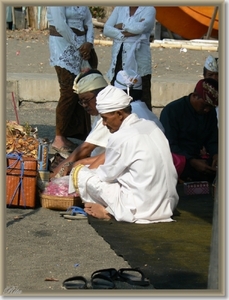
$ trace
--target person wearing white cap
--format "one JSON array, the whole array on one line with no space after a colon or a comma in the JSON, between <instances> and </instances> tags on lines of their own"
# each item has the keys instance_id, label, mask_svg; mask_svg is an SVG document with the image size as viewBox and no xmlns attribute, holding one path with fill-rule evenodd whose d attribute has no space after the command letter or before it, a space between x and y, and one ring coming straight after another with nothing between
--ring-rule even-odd
<instances>
[{"instance_id":1,"label":"person wearing white cap","mask_svg":"<svg viewBox=\"0 0 229 300\"><path fill-rule=\"evenodd\" d=\"M205 63L203 69L203 74L204 78L211 78L216 80L217 82L218 80L218 66L219 62L218 58L216 58L211 55L210 55L206 58ZM214 109L216 109L217 119L219 122L219 113L218 106Z\"/></svg>"},{"instance_id":2,"label":"person wearing white cap","mask_svg":"<svg viewBox=\"0 0 229 300\"><path fill-rule=\"evenodd\" d=\"M91 131L85 141L79 146L64 160L55 167L50 174L51 178L58 176L64 176L68 174L73 166L79 163L89 164L91 165L100 154L104 153L110 134L109 130L103 125L99 114L96 108L96 96L99 91L107 86L108 84L99 70L92 70L78 76L77 76L74 82L73 89L78 95L80 100L79 101L89 115L94 116L94 123ZM146 106L144 102L139 100L137 101L131 101L132 112L136 113L139 118L143 118L155 121L155 122L163 131L163 127L157 118ZM135 75L134 78L130 75L126 80L126 84L130 86L130 95L138 98L141 86L141 77ZM96 159L96 164L93 165L95 167L104 162L104 157L100 156L100 161ZM132 92L132 86L128 84L128 80L134 80L134 89ZM125 78L118 77L123 81ZM84 99L88 99L91 101L84 101Z\"/></svg>"},{"instance_id":3,"label":"person wearing white cap","mask_svg":"<svg viewBox=\"0 0 229 300\"><path fill-rule=\"evenodd\" d=\"M206 58L205 63L203 69L203 74L204 78L212 78L218 81L218 58L216 58L211 55L210 55Z\"/></svg>"},{"instance_id":4,"label":"person wearing white cap","mask_svg":"<svg viewBox=\"0 0 229 300\"><path fill-rule=\"evenodd\" d=\"M108 85L107 81L104 78L100 71L96 70L90 70L84 73L81 73L75 78L73 88L74 92L78 94L79 98L79 103L89 115L94 117L94 121L91 132L89 134L86 139L82 144L75 148L73 152L53 169L50 173L50 178L64 176L70 172L73 165L76 161L84 159L86 164L90 164L94 159L99 154L104 152L109 138L110 134L109 130L104 126L96 108L96 96L98 93L100 91Z\"/></svg>"},{"instance_id":5,"label":"person wearing white cap","mask_svg":"<svg viewBox=\"0 0 229 300\"><path fill-rule=\"evenodd\" d=\"M164 132L164 130L163 126L156 115L150 110L148 108L145 103L141 99L140 101L142 94L142 80L141 76L136 73L136 72L132 70L124 71L126 70L122 70L117 73L116 79L114 83L114 86L120 88L133 98L131 102L132 109L132 113L136 113L140 119L141 118L142 118L150 120L155 122L158 127Z\"/></svg>"},{"instance_id":6,"label":"person wearing white cap","mask_svg":"<svg viewBox=\"0 0 229 300\"><path fill-rule=\"evenodd\" d=\"M130 104L132 97L128 96L124 91L114 86L109 85L97 94L97 109L102 118L104 126L108 128L111 133L105 152L105 162L96 169L91 169L83 165L78 165L72 169L69 179L69 193L77 191L84 203L84 209L86 213L94 217L102 219L107 219L114 218L118 221L143 224L162 222L171 222L174 210L178 203L178 195L176 190L177 178L177 173L173 164L172 157L167 139L163 133L154 122L147 120L138 118L136 114L131 112L131 108Z\"/></svg>"}]
</instances>

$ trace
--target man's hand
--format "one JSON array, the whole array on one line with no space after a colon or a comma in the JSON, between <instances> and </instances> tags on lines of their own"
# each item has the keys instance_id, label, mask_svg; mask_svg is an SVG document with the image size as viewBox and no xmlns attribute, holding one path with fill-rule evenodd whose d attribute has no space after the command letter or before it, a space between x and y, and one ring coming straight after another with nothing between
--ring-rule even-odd
<instances>
[{"instance_id":1,"label":"man's hand","mask_svg":"<svg viewBox=\"0 0 229 300\"><path fill-rule=\"evenodd\" d=\"M218 165L218 154L215 154L213 157L212 163L212 167L217 169Z\"/></svg>"},{"instance_id":2,"label":"man's hand","mask_svg":"<svg viewBox=\"0 0 229 300\"><path fill-rule=\"evenodd\" d=\"M212 166L209 166L206 160L200 159L191 159L190 161L190 165L199 172L203 173L204 174L212 174L216 172L216 168Z\"/></svg>"},{"instance_id":3,"label":"man's hand","mask_svg":"<svg viewBox=\"0 0 229 300\"><path fill-rule=\"evenodd\" d=\"M115 25L114 24L114 28L121 30L123 29L123 23L119 23ZM144 18L143 18L138 21L141 22L145 20Z\"/></svg>"},{"instance_id":4,"label":"man's hand","mask_svg":"<svg viewBox=\"0 0 229 300\"><path fill-rule=\"evenodd\" d=\"M87 42L83 43L79 49L80 54L81 56L84 60L88 60L90 57L90 53L93 46L91 43Z\"/></svg>"},{"instance_id":5,"label":"man's hand","mask_svg":"<svg viewBox=\"0 0 229 300\"><path fill-rule=\"evenodd\" d=\"M129 37L136 36L139 34L134 34L127 31L122 31L122 33L125 37Z\"/></svg>"},{"instance_id":6,"label":"man's hand","mask_svg":"<svg viewBox=\"0 0 229 300\"><path fill-rule=\"evenodd\" d=\"M62 163L57 166L53 171L53 172L50 173L50 179L55 178L57 178L69 175L71 171L73 163L71 162L64 162L66 163Z\"/></svg>"},{"instance_id":7,"label":"man's hand","mask_svg":"<svg viewBox=\"0 0 229 300\"><path fill-rule=\"evenodd\" d=\"M130 37L135 36L138 34L134 34L127 31L122 31L122 34L126 37ZM114 28L121 30L123 30L123 23L119 23L115 25L114 24ZM143 18L142 20L144 20Z\"/></svg>"},{"instance_id":8,"label":"man's hand","mask_svg":"<svg viewBox=\"0 0 229 300\"><path fill-rule=\"evenodd\" d=\"M121 30L122 30L123 26L123 23L119 23L115 25L114 24L114 28Z\"/></svg>"}]
</instances>

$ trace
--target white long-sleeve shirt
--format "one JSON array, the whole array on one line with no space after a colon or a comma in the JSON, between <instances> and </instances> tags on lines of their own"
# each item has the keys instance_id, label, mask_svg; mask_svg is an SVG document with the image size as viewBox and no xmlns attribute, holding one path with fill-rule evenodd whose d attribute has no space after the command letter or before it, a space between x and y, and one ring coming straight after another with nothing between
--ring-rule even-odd
<instances>
[{"instance_id":1,"label":"white long-sleeve shirt","mask_svg":"<svg viewBox=\"0 0 229 300\"><path fill-rule=\"evenodd\" d=\"M96 145L96 148L92 151L91 156L95 156L100 154L104 152L108 142L109 138L111 134L107 127L103 125L101 116L100 115L96 115L98 116L95 116L94 121L91 132L90 132L85 141L85 142Z\"/></svg>"},{"instance_id":2,"label":"white long-sleeve shirt","mask_svg":"<svg viewBox=\"0 0 229 300\"><path fill-rule=\"evenodd\" d=\"M62 37L56 36L49 36L50 62L50 66L59 66L66 69L77 76L80 72L82 59L78 50L81 45L86 42L94 43L94 32L91 13L87 6L47 6L47 18L49 25L55 26L56 30L62 35ZM86 35L78 36L73 32L71 28L77 29L81 31L85 31L84 27L85 25L88 27Z\"/></svg>"},{"instance_id":3,"label":"white long-sleeve shirt","mask_svg":"<svg viewBox=\"0 0 229 300\"><path fill-rule=\"evenodd\" d=\"M95 116L91 131L87 137L85 141L88 143L96 145L96 148L92 151L91 156L94 156L103 153L105 150L109 139L111 134L107 127L103 125L102 118L98 115L96 116ZM136 113L139 118L143 118L149 120L154 121L159 128L164 132L164 129L161 123L157 117L153 112L148 109L145 103L139 100L138 100L131 102L132 112L132 113Z\"/></svg>"},{"instance_id":4,"label":"white long-sleeve shirt","mask_svg":"<svg viewBox=\"0 0 229 300\"><path fill-rule=\"evenodd\" d=\"M156 11L153 6L139 6L134 15L130 17L129 10L129 6L116 6L104 26L104 35L113 39L112 54L112 59L110 67L108 71L107 76L110 81L113 79L117 57L121 46L123 43L122 59L123 65L123 69L125 69L125 64L131 51L132 47L135 42L135 51L134 53L137 65L137 72L140 76L144 76L152 73L151 61L150 40L150 35L154 27L155 21ZM136 37L129 37L125 38L121 31L113 26L119 23L123 23L123 30L124 30L137 35ZM133 61L132 57L129 61ZM127 67L130 69L130 66Z\"/></svg>"},{"instance_id":5,"label":"white long-sleeve shirt","mask_svg":"<svg viewBox=\"0 0 229 300\"><path fill-rule=\"evenodd\" d=\"M163 126L156 115L151 111L148 108L144 102L140 100L136 100L131 102L132 112L132 113L136 113L139 118L145 118L143 119L154 121L159 128L164 132L164 128Z\"/></svg>"},{"instance_id":6,"label":"white long-sleeve shirt","mask_svg":"<svg viewBox=\"0 0 229 300\"><path fill-rule=\"evenodd\" d=\"M78 178L78 183L79 193L83 201L88 202L99 203L106 207L106 210L114 216L116 220L121 221L140 223L168 222L172 221L171 217L178 202L178 195L176 191L177 175L173 162L168 142L165 136L154 122L143 119L139 119L136 114L131 113L123 122L119 130L111 135L105 153L105 163L94 170L84 167L79 171Z\"/></svg>"}]
</instances>

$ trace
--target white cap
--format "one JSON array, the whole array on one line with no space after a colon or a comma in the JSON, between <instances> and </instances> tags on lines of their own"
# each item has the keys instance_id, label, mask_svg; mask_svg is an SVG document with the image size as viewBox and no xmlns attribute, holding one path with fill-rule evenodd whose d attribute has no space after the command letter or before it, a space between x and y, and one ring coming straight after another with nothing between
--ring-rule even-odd
<instances>
[{"instance_id":1,"label":"white cap","mask_svg":"<svg viewBox=\"0 0 229 300\"><path fill-rule=\"evenodd\" d=\"M205 63L204 67L208 70L212 72L217 72L218 74L218 59L214 57L211 55L209 55L206 60Z\"/></svg>"},{"instance_id":2,"label":"white cap","mask_svg":"<svg viewBox=\"0 0 229 300\"><path fill-rule=\"evenodd\" d=\"M91 73L86 76L82 78L78 81L78 77L79 78L81 74L80 74L75 78L73 86L73 89L75 93L80 94L86 92L92 91L101 88L106 87L108 84L102 75L97 73Z\"/></svg>"},{"instance_id":3,"label":"white cap","mask_svg":"<svg viewBox=\"0 0 229 300\"><path fill-rule=\"evenodd\" d=\"M111 85L108 85L108 86L99 92L96 98L96 107L99 113L102 114L119 110L126 108L130 103L133 98L128 95L122 89L115 87Z\"/></svg>"},{"instance_id":4,"label":"white cap","mask_svg":"<svg viewBox=\"0 0 229 300\"><path fill-rule=\"evenodd\" d=\"M136 89L138 90L142 90L142 81L141 76L132 70L127 70L129 71L124 70L117 72L115 83L114 81L114 86L122 89L125 90L129 87L130 88Z\"/></svg>"}]
</instances>

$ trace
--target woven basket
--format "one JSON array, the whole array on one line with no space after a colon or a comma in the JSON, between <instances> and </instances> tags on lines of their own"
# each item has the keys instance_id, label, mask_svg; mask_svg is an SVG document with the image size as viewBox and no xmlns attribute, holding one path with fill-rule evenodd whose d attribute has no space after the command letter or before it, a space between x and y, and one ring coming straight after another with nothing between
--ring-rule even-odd
<instances>
[{"instance_id":1,"label":"woven basket","mask_svg":"<svg viewBox=\"0 0 229 300\"><path fill-rule=\"evenodd\" d=\"M66 210L71 206L76 206L83 207L82 201L80 197L75 197L71 196L67 197L63 197L52 195L41 194L40 197L41 206L45 208L56 210Z\"/></svg>"}]
</instances>

